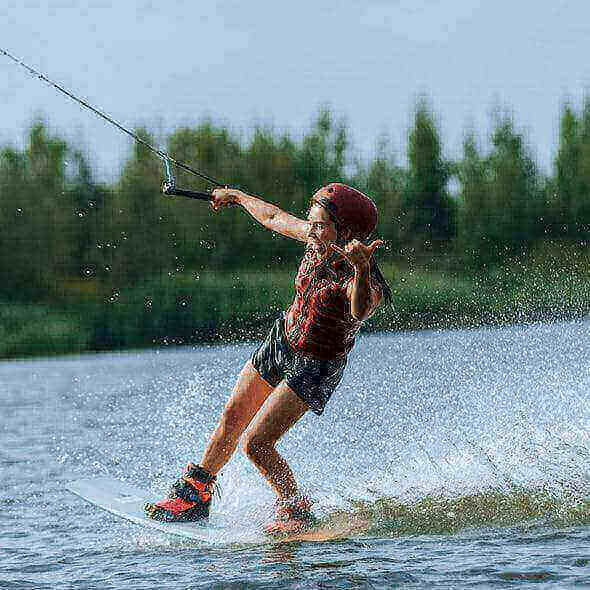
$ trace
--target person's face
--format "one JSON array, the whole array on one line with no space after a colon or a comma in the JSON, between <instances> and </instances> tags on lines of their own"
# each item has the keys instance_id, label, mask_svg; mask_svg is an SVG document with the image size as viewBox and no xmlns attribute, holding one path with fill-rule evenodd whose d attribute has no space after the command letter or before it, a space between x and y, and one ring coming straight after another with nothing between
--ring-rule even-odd
<instances>
[{"instance_id":1,"label":"person's face","mask_svg":"<svg viewBox=\"0 0 590 590\"><path fill-rule=\"evenodd\" d=\"M308 216L308 243L317 250L319 254L323 256L330 253L330 244L336 242L337 238L337 231L335 223L331 219L325 208L316 204L311 207Z\"/></svg>"}]
</instances>

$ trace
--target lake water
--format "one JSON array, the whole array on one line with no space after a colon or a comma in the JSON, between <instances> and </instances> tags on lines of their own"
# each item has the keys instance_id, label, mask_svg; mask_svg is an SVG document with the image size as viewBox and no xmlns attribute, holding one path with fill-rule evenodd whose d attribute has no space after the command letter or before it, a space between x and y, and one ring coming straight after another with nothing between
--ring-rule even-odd
<instances>
[{"instance_id":1,"label":"lake water","mask_svg":"<svg viewBox=\"0 0 590 590\"><path fill-rule=\"evenodd\" d=\"M67 482L78 478L109 475L162 494L189 460L198 460L239 371L256 344L244 344L0 363L0 588L169 589L208 588L435 588L590 587L590 322L452 331L361 336L351 355L345 378L321 418L310 413L281 440L280 449L315 502L317 516L366 521L367 527L350 538L324 543L274 544L257 533L272 512L273 496L256 470L238 451L219 478L224 495L212 508L243 528L245 523L251 528L248 543L230 530L209 544L189 543L130 524L97 509L64 490Z\"/></svg>"}]
</instances>

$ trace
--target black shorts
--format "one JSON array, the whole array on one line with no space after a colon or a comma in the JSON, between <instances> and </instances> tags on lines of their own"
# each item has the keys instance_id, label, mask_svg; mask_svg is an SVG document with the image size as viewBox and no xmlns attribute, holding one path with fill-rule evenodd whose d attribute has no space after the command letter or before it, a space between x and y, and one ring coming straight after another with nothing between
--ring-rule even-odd
<instances>
[{"instance_id":1,"label":"black shorts","mask_svg":"<svg viewBox=\"0 0 590 590\"><path fill-rule=\"evenodd\" d=\"M262 378L275 388L284 378L289 387L295 392L297 396L308 404L314 413L321 415L328 400L342 379L347 361L346 357L333 360L322 360L295 351L287 341L284 331L284 318L282 314L277 320L265 339L252 356L251 362Z\"/></svg>"}]
</instances>

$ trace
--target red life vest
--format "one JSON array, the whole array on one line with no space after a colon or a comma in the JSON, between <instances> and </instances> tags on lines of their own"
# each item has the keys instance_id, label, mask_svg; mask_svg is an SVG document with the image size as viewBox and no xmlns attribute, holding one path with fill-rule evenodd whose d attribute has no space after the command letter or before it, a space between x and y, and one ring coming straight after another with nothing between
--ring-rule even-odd
<instances>
[{"instance_id":1,"label":"red life vest","mask_svg":"<svg viewBox=\"0 0 590 590\"><path fill-rule=\"evenodd\" d=\"M285 334L291 346L296 350L324 360L330 360L344 356L351 350L362 323L351 315L350 302L346 294L347 286L353 279L353 272L349 264L344 259L320 262L312 249L308 248L301 262L295 281L295 297L285 316Z\"/></svg>"}]
</instances>

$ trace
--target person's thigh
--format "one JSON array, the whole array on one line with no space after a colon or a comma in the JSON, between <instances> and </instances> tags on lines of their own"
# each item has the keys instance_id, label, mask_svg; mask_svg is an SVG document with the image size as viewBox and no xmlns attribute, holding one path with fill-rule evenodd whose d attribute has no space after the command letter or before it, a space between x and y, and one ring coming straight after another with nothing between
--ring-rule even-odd
<instances>
[{"instance_id":1,"label":"person's thigh","mask_svg":"<svg viewBox=\"0 0 590 590\"><path fill-rule=\"evenodd\" d=\"M232 393L225 406L224 410L224 414L227 425L232 428L238 428L242 430L247 426L271 393L273 389L259 374L249 359L245 364L240 373L233 388Z\"/></svg>"},{"instance_id":2,"label":"person's thigh","mask_svg":"<svg viewBox=\"0 0 590 590\"><path fill-rule=\"evenodd\" d=\"M245 436L247 443L261 446L274 445L289 428L293 426L305 413L309 409L309 405L299 398L287 384L284 380L274 389L270 398L248 430Z\"/></svg>"}]
</instances>

